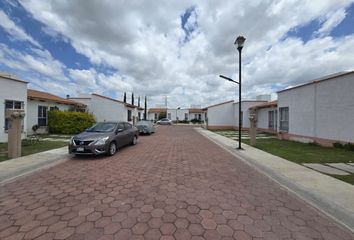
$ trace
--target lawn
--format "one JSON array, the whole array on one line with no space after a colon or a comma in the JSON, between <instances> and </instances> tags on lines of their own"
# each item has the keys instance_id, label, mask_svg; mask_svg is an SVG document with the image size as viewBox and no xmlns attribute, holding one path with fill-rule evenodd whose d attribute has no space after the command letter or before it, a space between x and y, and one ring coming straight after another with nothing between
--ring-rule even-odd
<instances>
[{"instance_id":1,"label":"lawn","mask_svg":"<svg viewBox=\"0 0 354 240\"><path fill-rule=\"evenodd\" d=\"M22 156L28 155L53 149L62 147L67 146L68 143L60 141L45 141L41 140L40 142L30 144L28 140L23 140L22 143ZM8 160L7 153L7 143L0 143L0 161Z\"/></svg>"},{"instance_id":2,"label":"lawn","mask_svg":"<svg viewBox=\"0 0 354 240\"><path fill-rule=\"evenodd\" d=\"M308 163L319 163L323 164L328 163L354 163L354 152L345 149L325 147L320 146L315 144L307 143L303 143L292 141L284 140L280 140L274 137L269 136L268 138L257 138L256 148L291 161L299 164ZM344 176L334 175L329 175L331 176L354 185L354 174ZM237 136L235 135L235 131L214 131L219 134L233 139L237 139ZM246 132L243 132L242 136L246 136L242 140L242 142L249 145L250 141L248 137Z\"/></svg>"},{"instance_id":3,"label":"lawn","mask_svg":"<svg viewBox=\"0 0 354 240\"><path fill-rule=\"evenodd\" d=\"M280 140L275 138L269 139L257 139L256 149L257 148L272 154L289 160L300 164L303 163L332 163L341 162L343 163L354 162L354 152L343 149L323 147L318 145L297 142L284 140ZM250 140L246 139L242 141L246 144L250 144Z\"/></svg>"}]
</instances>

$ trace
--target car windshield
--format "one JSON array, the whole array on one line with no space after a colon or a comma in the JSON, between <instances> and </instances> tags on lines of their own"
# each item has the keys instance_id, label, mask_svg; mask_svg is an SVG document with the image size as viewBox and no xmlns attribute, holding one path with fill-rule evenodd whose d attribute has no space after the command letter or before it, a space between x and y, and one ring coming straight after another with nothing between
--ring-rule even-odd
<instances>
[{"instance_id":1,"label":"car windshield","mask_svg":"<svg viewBox=\"0 0 354 240\"><path fill-rule=\"evenodd\" d=\"M115 123L111 123L101 122L96 124L90 128L85 131L89 132L110 132L114 130L117 124Z\"/></svg>"}]
</instances>

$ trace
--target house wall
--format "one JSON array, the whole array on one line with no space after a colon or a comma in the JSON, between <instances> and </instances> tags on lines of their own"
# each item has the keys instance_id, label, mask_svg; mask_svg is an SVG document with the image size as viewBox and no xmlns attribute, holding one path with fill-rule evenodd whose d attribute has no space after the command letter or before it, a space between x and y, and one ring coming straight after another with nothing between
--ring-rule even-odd
<instances>
[{"instance_id":1,"label":"house wall","mask_svg":"<svg viewBox=\"0 0 354 240\"><path fill-rule=\"evenodd\" d=\"M253 106L258 105L262 103L264 103L267 101L243 101L241 104L241 110L243 114L242 123L242 128L248 128L250 127L249 114L249 108ZM234 127L238 127L239 123L239 103L234 103L233 106L233 125Z\"/></svg>"},{"instance_id":2,"label":"house wall","mask_svg":"<svg viewBox=\"0 0 354 240\"><path fill-rule=\"evenodd\" d=\"M278 130L274 129L269 129L269 116L268 112L277 110L277 108L275 107L271 108L266 108L258 109L257 112L257 127L259 130L266 131L275 132ZM277 120L278 119L274 120L277 121Z\"/></svg>"},{"instance_id":3,"label":"house wall","mask_svg":"<svg viewBox=\"0 0 354 240\"><path fill-rule=\"evenodd\" d=\"M189 113L189 120L192 120L196 118L195 115L195 114L199 115L197 114L201 114L201 121L204 121L205 119L205 113L201 112L203 113ZM198 117L197 118L198 120Z\"/></svg>"},{"instance_id":4,"label":"house wall","mask_svg":"<svg viewBox=\"0 0 354 240\"><path fill-rule=\"evenodd\" d=\"M68 110L72 107L69 105L61 104L53 102L48 101L28 100L27 103L27 133L31 134L33 133L32 128L32 126L38 124L38 106L47 106L49 112L50 108L51 107L58 107L59 110L64 111ZM40 133L47 132L47 128L43 128L38 131Z\"/></svg>"},{"instance_id":5,"label":"house wall","mask_svg":"<svg viewBox=\"0 0 354 240\"><path fill-rule=\"evenodd\" d=\"M234 113L233 102L229 102L224 104L211 107L209 107L207 111L208 121L208 128L211 129L222 129L233 128L234 124Z\"/></svg>"},{"instance_id":6,"label":"house wall","mask_svg":"<svg viewBox=\"0 0 354 240\"><path fill-rule=\"evenodd\" d=\"M171 114L171 118L170 120L176 121L176 117L177 116L180 121L185 120L185 115L187 112L188 116L189 119L189 113L188 109L168 109L167 112L167 118L169 113ZM177 111L177 115L176 115L176 111ZM187 120L189 120L188 118Z\"/></svg>"},{"instance_id":7,"label":"house wall","mask_svg":"<svg viewBox=\"0 0 354 240\"><path fill-rule=\"evenodd\" d=\"M100 97L95 95L91 95L91 99L89 104L88 105L88 111L92 113L96 117L96 121L98 122L105 121L127 121L127 112L126 108L124 104Z\"/></svg>"},{"instance_id":8,"label":"house wall","mask_svg":"<svg viewBox=\"0 0 354 240\"><path fill-rule=\"evenodd\" d=\"M306 142L315 141L324 145L331 145L334 141L350 142L354 143L354 130L353 126L354 112L354 73L319 82L278 93L278 107L289 106L289 132L281 137Z\"/></svg>"},{"instance_id":9,"label":"house wall","mask_svg":"<svg viewBox=\"0 0 354 240\"><path fill-rule=\"evenodd\" d=\"M11 100L20 101L24 102L24 107L26 115L23 121L24 126L24 130L27 129L27 113L28 111L26 110L27 106L27 83L23 82L15 81L13 80L0 77L0 127L1 125L0 132L0 142L7 142L8 138L7 133L5 130L5 100ZM24 131L21 138L23 138L27 135Z\"/></svg>"}]
</instances>

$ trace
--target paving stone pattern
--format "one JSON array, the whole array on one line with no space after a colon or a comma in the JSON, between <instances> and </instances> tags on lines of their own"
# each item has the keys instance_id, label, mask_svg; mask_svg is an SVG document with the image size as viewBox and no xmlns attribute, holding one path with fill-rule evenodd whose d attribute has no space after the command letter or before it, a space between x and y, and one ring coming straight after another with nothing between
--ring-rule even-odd
<instances>
[{"instance_id":1,"label":"paving stone pattern","mask_svg":"<svg viewBox=\"0 0 354 240\"><path fill-rule=\"evenodd\" d=\"M161 126L155 134L140 138L138 145L125 148L112 157L83 157L68 161L48 169L7 184L1 187L0 196L0 240L17 239L71 239L75 240L147 239L194 239L240 239L354 239L352 234L275 183L251 168L199 134L190 127L174 126Z\"/></svg>"}]
</instances>

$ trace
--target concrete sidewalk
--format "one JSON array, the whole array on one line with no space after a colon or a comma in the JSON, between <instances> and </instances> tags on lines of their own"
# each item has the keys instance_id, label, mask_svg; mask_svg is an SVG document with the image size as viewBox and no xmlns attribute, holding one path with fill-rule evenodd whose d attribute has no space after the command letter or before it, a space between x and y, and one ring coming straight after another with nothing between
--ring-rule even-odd
<instances>
[{"instance_id":1,"label":"concrete sidewalk","mask_svg":"<svg viewBox=\"0 0 354 240\"><path fill-rule=\"evenodd\" d=\"M17 158L1 162L0 163L0 185L8 182L18 177L26 175L38 170L45 168L47 168L67 160L70 158L67 147L63 147L61 148L55 149L38 153Z\"/></svg>"},{"instance_id":2,"label":"concrete sidewalk","mask_svg":"<svg viewBox=\"0 0 354 240\"><path fill-rule=\"evenodd\" d=\"M197 131L233 154L248 164L254 167L282 185L327 215L331 217L354 232L354 186L334 178L281 158L255 148L245 144L241 144L244 150L240 151L236 149L237 141L231 139L201 128L196 128Z\"/></svg>"}]
</instances>

